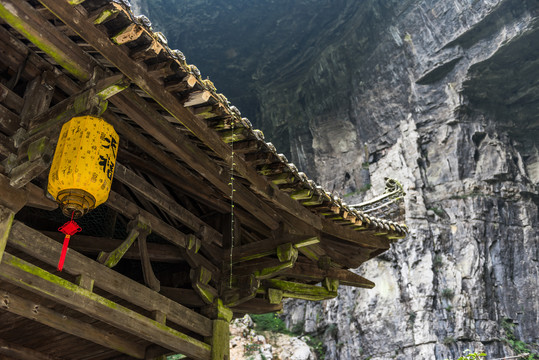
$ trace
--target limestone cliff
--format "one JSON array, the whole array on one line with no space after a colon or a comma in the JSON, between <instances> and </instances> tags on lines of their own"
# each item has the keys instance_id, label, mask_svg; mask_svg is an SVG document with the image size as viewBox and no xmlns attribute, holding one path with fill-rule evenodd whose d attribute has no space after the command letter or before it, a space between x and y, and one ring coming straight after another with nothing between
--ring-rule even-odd
<instances>
[{"instance_id":1,"label":"limestone cliff","mask_svg":"<svg viewBox=\"0 0 539 360\"><path fill-rule=\"evenodd\" d=\"M357 271L378 284L372 291L341 287L338 299L317 303L289 302L285 314L289 326L324 338L327 359L441 359L458 356L466 348L484 348L493 359L527 349L539 354L539 35L539 2L535 0L317 0L199 1L161 0L136 3L169 38L169 43L185 52L189 61L195 63L266 135L283 152L321 184L345 197L350 204L382 190L384 176L400 179L407 190L406 221L412 232L409 237L394 244L392 249Z\"/></svg>"}]
</instances>

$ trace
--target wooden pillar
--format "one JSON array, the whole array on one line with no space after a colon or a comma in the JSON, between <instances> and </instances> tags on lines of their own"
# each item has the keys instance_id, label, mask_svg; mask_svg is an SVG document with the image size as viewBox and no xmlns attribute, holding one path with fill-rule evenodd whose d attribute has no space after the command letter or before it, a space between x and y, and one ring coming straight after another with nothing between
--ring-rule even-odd
<instances>
[{"instance_id":1,"label":"wooden pillar","mask_svg":"<svg viewBox=\"0 0 539 360\"><path fill-rule=\"evenodd\" d=\"M11 228L13 222L14 216L14 212L4 207L0 206L0 262L1 262Z\"/></svg>"},{"instance_id":2,"label":"wooden pillar","mask_svg":"<svg viewBox=\"0 0 539 360\"><path fill-rule=\"evenodd\" d=\"M212 324L213 326L212 335L208 342L211 344L211 360L230 360L230 333L229 326L232 319L233 313L228 307L224 306L222 300L218 299L212 307L210 311L213 319Z\"/></svg>"}]
</instances>

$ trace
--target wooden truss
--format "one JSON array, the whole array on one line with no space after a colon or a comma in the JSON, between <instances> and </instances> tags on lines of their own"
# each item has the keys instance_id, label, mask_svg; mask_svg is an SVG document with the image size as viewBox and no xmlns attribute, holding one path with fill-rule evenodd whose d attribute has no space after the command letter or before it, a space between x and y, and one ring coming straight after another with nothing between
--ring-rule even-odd
<instances>
[{"instance_id":1,"label":"wooden truss","mask_svg":"<svg viewBox=\"0 0 539 360\"><path fill-rule=\"evenodd\" d=\"M337 296L339 285L372 288L375 284L350 270L388 249L392 241L406 236L406 226L366 215L327 193L302 173L271 145L208 80L203 80L196 66L188 65L180 51L169 49L165 38L141 18L137 18L123 2L108 0L0 0L0 231L0 356L17 359L113 359L130 358L149 359L180 352L192 359L228 360L228 323L233 317L281 310L283 297L322 301ZM105 205L84 217L89 223L72 239L62 273L55 270L63 239L55 230L62 222L56 203L46 196L46 178L61 126L75 116L87 114L98 115L114 126L121 138L112 191Z\"/></svg>"}]
</instances>

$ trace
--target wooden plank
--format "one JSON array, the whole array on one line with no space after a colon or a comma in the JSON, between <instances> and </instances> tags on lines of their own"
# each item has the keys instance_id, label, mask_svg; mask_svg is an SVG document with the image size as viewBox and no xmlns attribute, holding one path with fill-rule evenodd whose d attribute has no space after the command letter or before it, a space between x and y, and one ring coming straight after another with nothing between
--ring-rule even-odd
<instances>
[{"instance_id":1,"label":"wooden plank","mask_svg":"<svg viewBox=\"0 0 539 360\"><path fill-rule=\"evenodd\" d=\"M130 170L121 164L117 162L114 177L118 180L131 188L162 209L168 214L170 214L192 230L198 232L203 226L206 231L201 241L215 242L222 242L222 235L203 221L166 195Z\"/></svg>"},{"instance_id":2,"label":"wooden plank","mask_svg":"<svg viewBox=\"0 0 539 360\"><path fill-rule=\"evenodd\" d=\"M110 269L78 253L72 249L68 249L64 267L65 272L75 275L85 274L95 280L95 286L119 297L127 300L140 307L150 311L159 310L164 312L169 320L183 327L208 337L211 333L211 324L210 320L181 305ZM15 222L8 241L10 245L55 267L61 251L61 245L53 240L19 222Z\"/></svg>"},{"instance_id":3,"label":"wooden plank","mask_svg":"<svg viewBox=\"0 0 539 360\"><path fill-rule=\"evenodd\" d=\"M134 219L140 215L148 221L153 231L171 243L181 248L186 248L187 244L187 236L175 228L167 224L155 216L137 206L111 190L106 205L117 212L122 214L130 219ZM213 276L217 279L219 270L217 267L208 260L199 254L193 254L194 257L214 274Z\"/></svg>"},{"instance_id":4,"label":"wooden plank","mask_svg":"<svg viewBox=\"0 0 539 360\"><path fill-rule=\"evenodd\" d=\"M84 252L94 254L98 254L102 251L110 252L117 248L124 240L110 238L89 236L77 234L76 236L72 237L69 247L79 252ZM178 247L164 244L148 243L148 253L151 261L173 263L180 262L185 260L182 256ZM133 259L140 259L140 257L137 243L135 243L126 253L122 258ZM60 232L42 231L44 235L61 243L65 236Z\"/></svg>"},{"instance_id":5,"label":"wooden plank","mask_svg":"<svg viewBox=\"0 0 539 360\"><path fill-rule=\"evenodd\" d=\"M27 347L22 346L17 344L0 339L0 356L7 356L6 359L11 358L21 360L60 360L62 359L53 356L44 354Z\"/></svg>"},{"instance_id":6,"label":"wooden plank","mask_svg":"<svg viewBox=\"0 0 539 360\"><path fill-rule=\"evenodd\" d=\"M94 66L96 65L94 60L77 46L65 35L59 32L51 23L46 20L29 4L25 1L13 0L0 0L0 17L7 23L55 60L61 66L78 79L84 81L88 80L92 75Z\"/></svg>"},{"instance_id":7,"label":"wooden plank","mask_svg":"<svg viewBox=\"0 0 539 360\"><path fill-rule=\"evenodd\" d=\"M12 255L5 252L4 258L0 266L0 278L20 287L67 306L141 338L187 355L195 359L206 360L210 358L210 346L178 331L157 322L76 285Z\"/></svg>"},{"instance_id":8,"label":"wooden plank","mask_svg":"<svg viewBox=\"0 0 539 360\"><path fill-rule=\"evenodd\" d=\"M78 320L68 315L59 313L42 305L38 302L34 302L23 298L0 288L0 293L3 299L1 309L38 322L65 333L73 335L139 359L144 359L145 353L145 346L128 340L111 332L106 332L89 324ZM52 357L42 355L40 356L36 355L30 359L52 359ZM2 345L2 341L0 339L0 349ZM33 355L30 351L28 354Z\"/></svg>"},{"instance_id":9,"label":"wooden plank","mask_svg":"<svg viewBox=\"0 0 539 360\"><path fill-rule=\"evenodd\" d=\"M372 288L376 285L371 281L348 270L342 269L330 269L326 270L320 269L316 264L298 263L297 262L293 268L285 270L280 274L283 276L298 279L317 281L321 281L327 278L338 280L342 286L343 285L365 288Z\"/></svg>"}]
</instances>

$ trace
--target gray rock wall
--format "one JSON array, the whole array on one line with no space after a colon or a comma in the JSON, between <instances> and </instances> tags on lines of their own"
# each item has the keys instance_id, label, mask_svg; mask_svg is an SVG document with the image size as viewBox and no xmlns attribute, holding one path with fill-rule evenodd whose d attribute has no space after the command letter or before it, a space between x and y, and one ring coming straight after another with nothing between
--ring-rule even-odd
<instances>
[{"instance_id":1,"label":"gray rock wall","mask_svg":"<svg viewBox=\"0 0 539 360\"><path fill-rule=\"evenodd\" d=\"M384 176L400 179L406 188L406 221L411 230L409 238L396 242L389 251L356 271L378 284L372 291L341 287L339 298L319 303L289 302L284 313L290 328L303 326L304 331L324 338L328 359L435 359L456 358L466 348L486 350L493 359L514 353L510 341L539 353L539 217L538 213L539 195L539 2L535 0L301 0L265 0L232 2L164 0L148 2L136 1L168 36L171 45L179 48L256 124L277 147L321 184L354 203L383 190Z\"/></svg>"}]
</instances>

